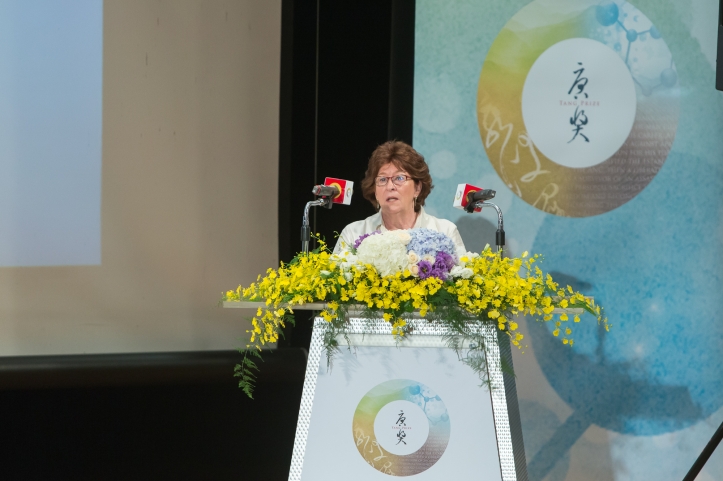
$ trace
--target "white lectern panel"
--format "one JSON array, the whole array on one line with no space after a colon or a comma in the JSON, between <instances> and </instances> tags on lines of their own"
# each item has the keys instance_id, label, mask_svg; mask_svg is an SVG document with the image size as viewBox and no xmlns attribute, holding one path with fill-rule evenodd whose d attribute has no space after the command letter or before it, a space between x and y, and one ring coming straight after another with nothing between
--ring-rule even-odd
<instances>
[{"instance_id":1,"label":"white lectern panel","mask_svg":"<svg viewBox=\"0 0 723 481\"><path fill-rule=\"evenodd\" d=\"M289 480L389 480L391 475L423 480L442 479L450 476L457 480L515 480L514 465L502 376L492 376L492 391L480 385L480 379L469 367L461 363L453 350L446 347L439 331L422 322L408 343L395 344L390 334L381 334L390 325L381 321L376 324L375 334L354 335L352 348L347 348L345 340L339 339L342 348L335 355L332 368L327 370L326 357L322 350L321 329L315 327L309 359ZM499 353L494 332L490 332L488 346L493 348L488 360L492 371L499 370ZM369 321L352 320L352 332L368 330ZM498 419L495 430L495 415L504 419Z\"/></svg>"}]
</instances>

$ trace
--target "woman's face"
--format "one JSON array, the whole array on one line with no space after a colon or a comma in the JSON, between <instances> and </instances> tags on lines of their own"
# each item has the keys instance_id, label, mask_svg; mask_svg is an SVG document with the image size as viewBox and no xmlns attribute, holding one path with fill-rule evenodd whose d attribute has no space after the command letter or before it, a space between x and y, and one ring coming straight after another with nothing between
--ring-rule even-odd
<instances>
[{"instance_id":1,"label":"woman's face","mask_svg":"<svg viewBox=\"0 0 723 481\"><path fill-rule=\"evenodd\" d=\"M388 179L385 186L376 185L376 190L375 195L378 203L383 214L388 214L410 213L414 211L414 198L419 195L421 188L421 184L410 178L409 174L390 162L384 165L379 171L375 180L377 183L381 177ZM407 180L398 186L392 179L400 176L407 176Z\"/></svg>"}]
</instances>

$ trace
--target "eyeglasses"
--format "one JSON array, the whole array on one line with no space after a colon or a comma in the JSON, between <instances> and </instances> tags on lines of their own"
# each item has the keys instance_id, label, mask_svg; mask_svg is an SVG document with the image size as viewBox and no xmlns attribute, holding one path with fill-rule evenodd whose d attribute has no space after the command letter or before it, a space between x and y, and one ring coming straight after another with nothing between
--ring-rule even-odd
<instances>
[{"instance_id":1,"label":"eyeglasses","mask_svg":"<svg viewBox=\"0 0 723 481\"><path fill-rule=\"evenodd\" d=\"M376 186L386 186L390 179L394 185L399 186L403 185L406 181L412 179L410 176L404 175L399 174L391 177L381 176L377 177L375 182Z\"/></svg>"}]
</instances>

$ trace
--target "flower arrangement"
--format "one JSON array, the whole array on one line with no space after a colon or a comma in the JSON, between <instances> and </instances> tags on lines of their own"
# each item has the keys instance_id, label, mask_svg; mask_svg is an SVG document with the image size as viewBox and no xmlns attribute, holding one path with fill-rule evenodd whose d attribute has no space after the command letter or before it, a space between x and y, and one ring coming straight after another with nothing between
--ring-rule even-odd
<instances>
[{"instance_id":1,"label":"flower arrangement","mask_svg":"<svg viewBox=\"0 0 723 481\"><path fill-rule=\"evenodd\" d=\"M282 329L293 320L293 306L313 302L325 302L327 307L319 314L327 321L324 341L329 363L338 345L336 339L345 332L347 310L351 305L363 306L363 317L384 319L391 324L392 335L400 340L413 333L407 321L415 311L430 322L437 322L445 326L451 334L448 338L450 346L460 351L462 345L471 345L461 360L472 367L485 382L486 371L484 341L478 326L491 323L508 335L512 344L519 347L523 337L515 320L517 315L531 315L537 320L555 322L553 335L560 338L564 344L573 345L572 325L580 321L580 315L574 315L572 322L564 311L554 318L554 308L582 308L593 315L608 330L609 325L599 306L569 286L562 288L538 267L540 256L523 253L520 258L507 258L487 247L480 253L457 253L453 242L447 235L428 229L413 229L370 233L362 236L340 254L332 254L320 238L319 247L309 254L300 254L287 264L282 263L278 269L268 269L266 275L250 285L226 292L224 301L265 301L266 307L258 309L251 322L250 337L242 363L235 367L240 387L251 397L257 368L250 356L258 356L262 346L278 341Z\"/></svg>"}]
</instances>

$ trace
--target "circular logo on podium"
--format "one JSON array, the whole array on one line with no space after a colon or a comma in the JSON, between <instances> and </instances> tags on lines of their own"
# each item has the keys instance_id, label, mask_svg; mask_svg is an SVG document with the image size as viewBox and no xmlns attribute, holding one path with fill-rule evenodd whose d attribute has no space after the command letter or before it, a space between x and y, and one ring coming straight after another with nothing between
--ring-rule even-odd
<instances>
[{"instance_id":1,"label":"circular logo on podium","mask_svg":"<svg viewBox=\"0 0 723 481\"><path fill-rule=\"evenodd\" d=\"M450 422L446 407L440 397L424 384L412 380L398 379L384 382L371 389L360 401L354 414L352 430L354 442L360 454L370 466L385 474L396 476L411 476L427 470L439 460L445 452L450 437Z\"/></svg>"},{"instance_id":2,"label":"circular logo on podium","mask_svg":"<svg viewBox=\"0 0 723 481\"><path fill-rule=\"evenodd\" d=\"M543 212L568 217L587 217L610 211L628 202L645 189L665 162L677 131L680 95L677 72L670 52L659 31L644 14L628 2L604 0L598 4L583 4L566 0L535 0L512 17L493 42L483 65L478 88L477 108L479 129L488 158L503 181L521 199Z\"/></svg>"}]
</instances>

